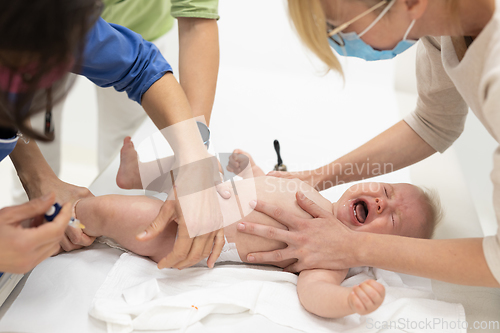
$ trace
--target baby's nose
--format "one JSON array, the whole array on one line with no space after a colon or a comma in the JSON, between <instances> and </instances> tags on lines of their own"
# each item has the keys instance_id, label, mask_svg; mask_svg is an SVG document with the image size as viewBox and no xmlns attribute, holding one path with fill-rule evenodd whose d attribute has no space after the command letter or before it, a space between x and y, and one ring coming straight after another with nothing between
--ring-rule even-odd
<instances>
[{"instance_id":1,"label":"baby's nose","mask_svg":"<svg viewBox=\"0 0 500 333\"><path fill-rule=\"evenodd\" d=\"M387 204L386 201L381 198L376 198L375 201L376 210L378 214L381 214L384 210L385 209Z\"/></svg>"}]
</instances>

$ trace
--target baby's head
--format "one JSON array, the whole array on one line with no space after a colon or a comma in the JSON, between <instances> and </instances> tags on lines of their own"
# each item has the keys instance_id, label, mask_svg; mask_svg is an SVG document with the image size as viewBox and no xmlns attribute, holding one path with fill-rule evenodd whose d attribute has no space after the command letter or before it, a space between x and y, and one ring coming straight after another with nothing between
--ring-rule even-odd
<instances>
[{"instance_id":1,"label":"baby's head","mask_svg":"<svg viewBox=\"0 0 500 333\"><path fill-rule=\"evenodd\" d=\"M434 194L427 192L416 186L404 183L398 184L374 183L361 183L350 187L334 205L334 214L340 221L353 230L367 232L383 234L390 234L418 238L431 238L435 227L442 214L439 200Z\"/></svg>"}]
</instances>

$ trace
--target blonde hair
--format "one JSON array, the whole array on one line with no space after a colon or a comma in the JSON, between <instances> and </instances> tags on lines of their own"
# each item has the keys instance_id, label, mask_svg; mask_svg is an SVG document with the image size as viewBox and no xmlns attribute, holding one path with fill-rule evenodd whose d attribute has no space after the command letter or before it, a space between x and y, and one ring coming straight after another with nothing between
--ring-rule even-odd
<instances>
[{"instance_id":1,"label":"blonde hair","mask_svg":"<svg viewBox=\"0 0 500 333\"><path fill-rule=\"evenodd\" d=\"M425 188L420 188L422 192L424 200L429 210L427 216L426 220L426 224L424 227L424 238L429 239L433 237L436 226L440 223L444 215L440 200L439 195L436 190Z\"/></svg>"},{"instance_id":2,"label":"blonde hair","mask_svg":"<svg viewBox=\"0 0 500 333\"><path fill-rule=\"evenodd\" d=\"M320 0L288 0L288 5L290 16L297 32L303 42L322 62L326 64L329 70L333 70L343 75L341 64L333 52L329 44L328 40L326 20L325 14L322 6Z\"/></svg>"},{"instance_id":3,"label":"blonde hair","mask_svg":"<svg viewBox=\"0 0 500 333\"><path fill-rule=\"evenodd\" d=\"M294 26L303 43L328 67L328 71L333 70L343 75L341 64L329 45L328 36L326 29L326 17L320 0L288 0L288 7L290 16ZM458 0L445 0L452 15L454 24L459 23L459 9ZM374 0L369 1L374 2Z\"/></svg>"}]
</instances>

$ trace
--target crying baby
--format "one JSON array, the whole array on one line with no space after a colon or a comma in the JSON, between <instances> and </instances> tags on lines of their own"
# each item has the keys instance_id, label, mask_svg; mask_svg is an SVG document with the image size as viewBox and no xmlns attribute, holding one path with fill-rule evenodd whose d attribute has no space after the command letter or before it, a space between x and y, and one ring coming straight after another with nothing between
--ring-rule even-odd
<instances>
[{"instance_id":1,"label":"crying baby","mask_svg":"<svg viewBox=\"0 0 500 333\"><path fill-rule=\"evenodd\" d=\"M300 208L295 197L297 188L323 209L332 212L336 218L349 228L359 232L365 232L396 235L419 238L430 238L440 215L439 204L436 197L416 186L409 184L361 183L350 187L337 202L331 203L312 187L297 179L286 179L267 176L254 162L249 154L237 149L231 157L228 169L240 175L243 179L235 182L236 193L232 196L244 197L245 191L255 191L258 200L277 206L300 217L313 219L310 215ZM177 224L171 222L160 235L152 240L140 241L135 238L137 234L148 227L158 214L163 203L161 200L143 196L108 195L81 199L75 208L76 217L86 226L85 233L90 236L104 236L112 239L121 247L140 255L146 256L157 262L168 255L172 250L177 234ZM355 287L344 287L340 285L347 275L348 270L336 270L313 269L300 272L298 279L297 290L300 301L309 312L328 318L338 318L355 313L366 314L374 311L383 303L385 292L383 285L373 280L368 280ZM237 223L224 227L225 245L217 262L226 261L246 262L248 253L274 250L284 248L288 245L279 241L237 232ZM127 137L121 152L121 166L116 182L123 188L140 188L139 163L132 141ZM286 229L285 226L268 216L257 211L252 211L244 220ZM286 260L271 264L284 268L291 264L296 260ZM242 160L249 164L248 172L244 172ZM225 203L229 200L221 200L221 210L225 209Z\"/></svg>"}]
</instances>

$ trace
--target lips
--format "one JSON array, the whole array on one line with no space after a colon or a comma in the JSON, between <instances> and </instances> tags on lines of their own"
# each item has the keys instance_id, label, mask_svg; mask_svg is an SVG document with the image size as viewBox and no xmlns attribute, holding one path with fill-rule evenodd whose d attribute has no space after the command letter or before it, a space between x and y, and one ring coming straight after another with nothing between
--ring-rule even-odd
<instances>
[{"instance_id":1,"label":"lips","mask_svg":"<svg viewBox=\"0 0 500 333\"><path fill-rule=\"evenodd\" d=\"M366 220L368 213L368 208L366 202L365 202L361 200L356 202L352 205L353 213L355 219L358 223L363 224Z\"/></svg>"}]
</instances>

